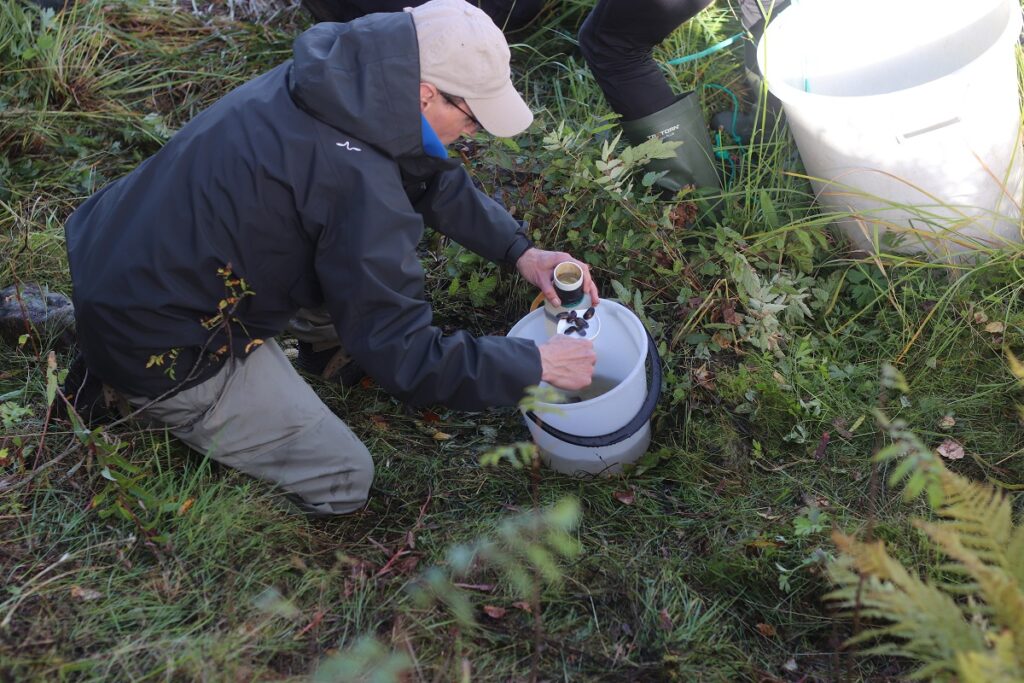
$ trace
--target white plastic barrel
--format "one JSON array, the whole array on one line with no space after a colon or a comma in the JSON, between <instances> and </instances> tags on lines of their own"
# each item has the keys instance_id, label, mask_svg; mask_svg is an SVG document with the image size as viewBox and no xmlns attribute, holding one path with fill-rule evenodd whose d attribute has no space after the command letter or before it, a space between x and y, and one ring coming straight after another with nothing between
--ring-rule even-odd
<instances>
[{"instance_id":1,"label":"white plastic barrel","mask_svg":"<svg viewBox=\"0 0 1024 683\"><path fill-rule=\"evenodd\" d=\"M770 91L780 99L805 167L822 206L843 214L838 223L859 250L894 250L892 236L898 235L896 251L926 251L941 259L966 251L1021 241L1020 220L1022 173L1016 47L1021 28L1021 9L1017 0L798 0L771 21L758 44L758 63Z\"/></svg>"},{"instance_id":2,"label":"white plastic barrel","mask_svg":"<svg viewBox=\"0 0 1024 683\"><path fill-rule=\"evenodd\" d=\"M627 308L613 301L603 300L597 308L601 327L600 333L593 341L597 358L594 373L594 387L582 391L579 396L568 396L570 400L584 398L576 402L556 403L541 403L535 413L541 421L562 432L579 437L596 437L609 434L625 427L638 415L648 396L646 361L648 352L648 337L641 321ZM623 464L634 462L647 451L651 436L649 417L631 434L616 443L604 446L581 446L566 442L546 432L527 416L525 420L545 464L558 471L574 475L612 474L621 471ZM549 339L543 308L538 308L525 316L509 331L507 336L530 339L540 344ZM595 390L600 391L599 395L588 397Z\"/></svg>"}]
</instances>

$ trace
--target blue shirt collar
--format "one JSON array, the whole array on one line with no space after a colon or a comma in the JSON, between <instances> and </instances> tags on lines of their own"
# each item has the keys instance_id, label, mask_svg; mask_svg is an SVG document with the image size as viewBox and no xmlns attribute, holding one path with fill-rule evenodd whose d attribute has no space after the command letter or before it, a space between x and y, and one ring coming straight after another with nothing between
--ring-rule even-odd
<instances>
[{"instance_id":1,"label":"blue shirt collar","mask_svg":"<svg viewBox=\"0 0 1024 683\"><path fill-rule=\"evenodd\" d=\"M442 159L448 159L448 154L446 149L425 117L421 114L421 122L423 147L427 155Z\"/></svg>"}]
</instances>

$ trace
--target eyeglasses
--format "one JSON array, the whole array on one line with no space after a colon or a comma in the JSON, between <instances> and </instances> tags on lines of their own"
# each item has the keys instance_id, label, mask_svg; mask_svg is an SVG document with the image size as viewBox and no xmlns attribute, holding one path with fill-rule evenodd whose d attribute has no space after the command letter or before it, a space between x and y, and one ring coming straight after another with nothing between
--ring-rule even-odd
<instances>
[{"instance_id":1,"label":"eyeglasses","mask_svg":"<svg viewBox=\"0 0 1024 683\"><path fill-rule=\"evenodd\" d=\"M462 113L479 129L483 129L483 127L478 119L470 112L462 108L456 100L451 96L438 90L439 93L446 102L456 108Z\"/></svg>"}]
</instances>

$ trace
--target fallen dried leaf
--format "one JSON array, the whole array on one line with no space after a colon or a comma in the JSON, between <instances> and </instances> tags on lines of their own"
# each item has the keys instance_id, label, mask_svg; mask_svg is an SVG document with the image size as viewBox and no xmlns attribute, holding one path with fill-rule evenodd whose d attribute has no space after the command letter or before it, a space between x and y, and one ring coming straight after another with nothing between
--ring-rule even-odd
<instances>
[{"instance_id":1,"label":"fallen dried leaf","mask_svg":"<svg viewBox=\"0 0 1024 683\"><path fill-rule=\"evenodd\" d=\"M974 322L980 325L988 322L988 318L986 314L982 311L976 311L973 315Z\"/></svg>"},{"instance_id":2,"label":"fallen dried leaf","mask_svg":"<svg viewBox=\"0 0 1024 683\"><path fill-rule=\"evenodd\" d=\"M946 415L938 421L938 428L944 430L948 430L953 428L956 424L956 420L950 415Z\"/></svg>"},{"instance_id":3,"label":"fallen dried leaf","mask_svg":"<svg viewBox=\"0 0 1024 683\"><path fill-rule=\"evenodd\" d=\"M388 430L389 426L387 421L381 416L377 415L374 415L370 418L372 422L374 427L381 430Z\"/></svg>"},{"instance_id":4,"label":"fallen dried leaf","mask_svg":"<svg viewBox=\"0 0 1024 683\"><path fill-rule=\"evenodd\" d=\"M794 658L791 658L782 665L783 669L789 672L793 673L798 670L798 666Z\"/></svg>"},{"instance_id":5,"label":"fallen dried leaf","mask_svg":"<svg viewBox=\"0 0 1024 683\"><path fill-rule=\"evenodd\" d=\"M411 574L418 564L420 559L419 555L409 555L401 560L395 565L396 569L399 574Z\"/></svg>"},{"instance_id":6,"label":"fallen dried leaf","mask_svg":"<svg viewBox=\"0 0 1024 683\"><path fill-rule=\"evenodd\" d=\"M952 460L958 460L963 458L965 454L963 446L953 439L945 439L939 446L936 451L941 457Z\"/></svg>"},{"instance_id":7,"label":"fallen dried leaf","mask_svg":"<svg viewBox=\"0 0 1024 683\"><path fill-rule=\"evenodd\" d=\"M488 605L484 605L483 610L487 615L493 619L500 619L506 615L507 609L498 606Z\"/></svg>"},{"instance_id":8,"label":"fallen dried leaf","mask_svg":"<svg viewBox=\"0 0 1024 683\"><path fill-rule=\"evenodd\" d=\"M663 608L659 613L659 625L661 629L666 631L670 631L674 628L674 624L666 608Z\"/></svg>"},{"instance_id":9,"label":"fallen dried leaf","mask_svg":"<svg viewBox=\"0 0 1024 683\"><path fill-rule=\"evenodd\" d=\"M103 597L103 594L93 589L83 588L77 585L73 585L70 590L70 594L73 599L85 601L97 600Z\"/></svg>"},{"instance_id":10,"label":"fallen dried leaf","mask_svg":"<svg viewBox=\"0 0 1024 683\"><path fill-rule=\"evenodd\" d=\"M185 515L193 505L195 501L195 497L192 497L183 502L176 513L180 516Z\"/></svg>"},{"instance_id":11,"label":"fallen dried leaf","mask_svg":"<svg viewBox=\"0 0 1024 683\"><path fill-rule=\"evenodd\" d=\"M440 422L440 416L436 412L429 410L425 410L422 414L423 421L430 423L435 423Z\"/></svg>"},{"instance_id":12,"label":"fallen dried leaf","mask_svg":"<svg viewBox=\"0 0 1024 683\"><path fill-rule=\"evenodd\" d=\"M613 497L621 503L625 505L633 505L635 501L635 495L631 492L617 492L619 491L613 493Z\"/></svg>"},{"instance_id":13,"label":"fallen dried leaf","mask_svg":"<svg viewBox=\"0 0 1024 683\"><path fill-rule=\"evenodd\" d=\"M452 435L439 431L438 431L433 434L432 438L437 441L444 441L452 439Z\"/></svg>"},{"instance_id":14,"label":"fallen dried leaf","mask_svg":"<svg viewBox=\"0 0 1024 683\"><path fill-rule=\"evenodd\" d=\"M742 319L736 312L735 305L731 302L722 306L721 313L723 322L730 325L737 326L742 323Z\"/></svg>"},{"instance_id":15,"label":"fallen dried leaf","mask_svg":"<svg viewBox=\"0 0 1024 683\"><path fill-rule=\"evenodd\" d=\"M527 602L523 601L519 601L512 603L512 606L517 608L527 613L532 614L533 610L531 605Z\"/></svg>"},{"instance_id":16,"label":"fallen dried leaf","mask_svg":"<svg viewBox=\"0 0 1024 683\"><path fill-rule=\"evenodd\" d=\"M775 628L771 625L766 623L756 623L756 628L761 635L767 638L771 638L776 636L777 632Z\"/></svg>"},{"instance_id":17,"label":"fallen dried leaf","mask_svg":"<svg viewBox=\"0 0 1024 683\"><path fill-rule=\"evenodd\" d=\"M1005 326L1003 322L994 321L987 324L984 329L987 332L994 334L1002 334L1005 330Z\"/></svg>"},{"instance_id":18,"label":"fallen dried leaf","mask_svg":"<svg viewBox=\"0 0 1024 683\"><path fill-rule=\"evenodd\" d=\"M848 428L849 425L847 420L841 417L837 417L832 422L832 424L835 428L837 433L842 437L848 439L852 438L854 435Z\"/></svg>"},{"instance_id":19,"label":"fallen dried leaf","mask_svg":"<svg viewBox=\"0 0 1024 683\"><path fill-rule=\"evenodd\" d=\"M715 376L713 371L709 370L705 364L700 367L693 370L692 373L694 381L701 387L709 391L714 392L716 388L714 380Z\"/></svg>"},{"instance_id":20,"label":"fallen dried leaf","mask_svg":"<svg viewBox=\"0 0 1024 683\"><path fill-rule=\"evenodd\" d=\"M365 389L369 389L373 388L374 384L373 380L368 376L364 376L360 381L360 386Z\"/></svg>"}]
</instances>

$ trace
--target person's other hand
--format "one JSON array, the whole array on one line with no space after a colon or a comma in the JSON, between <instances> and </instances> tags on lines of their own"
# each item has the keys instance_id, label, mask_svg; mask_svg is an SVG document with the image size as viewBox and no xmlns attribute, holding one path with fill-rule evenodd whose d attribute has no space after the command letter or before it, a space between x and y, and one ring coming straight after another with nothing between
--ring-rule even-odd
<instances>
[{"instance_id":1,"label":"person's other hand","mask_svg":"<svg viewBox=\"0 0 1024 683\"><path fill-rule=\"evenodd\" d=\"M539 288L549 302L555 306L560 306L561 302L552 283L554 266L564 261L573 261L581 267L584 279L583 284L583 289L585 293L589 294L593 305L597 305L599 301L598 289L593 280L588 266L565 252L546 251L532 247L521 255L516 264L516 268L525 279Z\"/></svg>"},{"instance_id":2,"label":"person's other hand","mask_svg":"<svg viewBox=\"0 0 1024 683\"><path fill-rule=\"evenodd\" d=\"M542 381L564 390L575 391L591 385L596 357L592 342L579 339L573 339L563 336L556 336L538 346L542 364Z\"/></svg>"}]
</instances>

